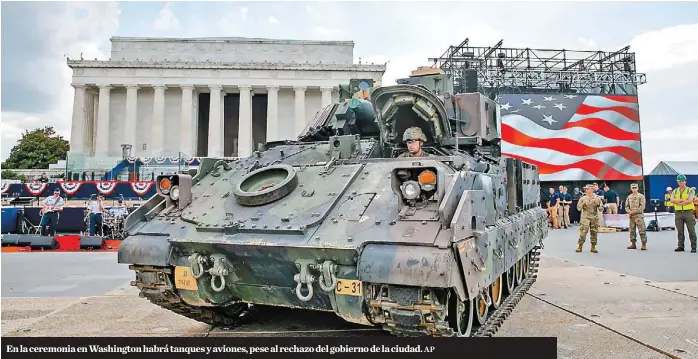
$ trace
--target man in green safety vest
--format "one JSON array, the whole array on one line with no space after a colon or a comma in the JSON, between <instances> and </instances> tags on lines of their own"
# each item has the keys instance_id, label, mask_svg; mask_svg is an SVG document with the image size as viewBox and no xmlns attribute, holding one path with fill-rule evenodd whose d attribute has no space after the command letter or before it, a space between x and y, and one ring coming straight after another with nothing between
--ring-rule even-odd
<instances>
[{"instance_id":1,"label":"man in green safety vest","mask_svg":"<svg viewBox=\"0 0 698 359\"><path fill-rule=\"evenodd\" d=\"M695 190L686 186L686 176L680 173L677 177L678 188L674 189L671 196L671 202L674 206L675 220L675 224L678 235L678 245L674 252L684 251L685 240L684 225L686 226L689 234L689 238L691 245L691 252L696 253L697 244L695 227L696 221L694 217L695 207L693 202L696 196Z\"/></svg>"}]
</instances>

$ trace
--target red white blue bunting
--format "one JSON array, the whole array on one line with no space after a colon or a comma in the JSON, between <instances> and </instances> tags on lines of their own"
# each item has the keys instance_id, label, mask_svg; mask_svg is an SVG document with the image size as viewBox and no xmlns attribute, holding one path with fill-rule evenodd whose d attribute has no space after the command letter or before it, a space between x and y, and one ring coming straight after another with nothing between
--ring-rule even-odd
<instances>
[{"instance_id":1,"label":"red white blue bunting","mask_svg":"<svg viewBox=\"0 0 698 359\"><path fill-rule=\"evenodd\" d=\"M82 185L82 182L70 181L72 182L59 182L61 189L66 193L71 196L75 194L79 190Z\"/></svg>"},{"instance_id":2,"label":"red white blue bunting","mask_svg":"<svg viewBox=\"0 0 698 359\"><path fill-rule=\"evenodd\" d=\"M38 196L45 191L45 190L48 186L48 183L26 183L25 185L28 191L34 196Z\"/></svg>"},{"instance_id":3,"label":"red white blue bunting","mask_svg":"<svg viewBox=\"0 0 698 359\"><path fill-rule=\"evenodd\" d=\"M2 183L2 186L1 193L5 193L9 190L11 186L10 187L10 183Z\"/></svg>"},{"instance_id":4,"label":"red white blue bunting","mask_svg":"<svg viewBox=\"0 0 698 359\"><path fill-rule=\"evenodd\" d=\"M186 160L187 165L188 164L191 164L197 160L197 157L193 157L191 158Z\"/></svg>"},{"instance_id":5,"label":"red white blue bunting","mask_svg":"<svg viewBox=\"0 0 698 359\"><path fill-rule=\"evenodd\" d=\"M98 192L105 196L110 194L115 190L117 186L117 182L115 181L98 181L100 182L95 182Z\"/></svg>"},{"instance_id":6,"label":"red white blue bunting","mask_svg":"<svg viewBox=\"0 0 698 359\"><path fill-rule=\"evenodd\" d=\"M130 164L135 164L138 159L137 157L129 156L130 157L126 157L126 161Z\"/></svg>"},{"instance_id":7,"label":"red white blue bunting","mask_svg":"<svg viewBox=\"0 0 698 359\"><path fill-rule=\"evenodd\" d=\"M150 189L153 184L153 182L131 182L130 184L131 188L138 196L142 196L146 194Z\"/></svg>"}]
</instances>

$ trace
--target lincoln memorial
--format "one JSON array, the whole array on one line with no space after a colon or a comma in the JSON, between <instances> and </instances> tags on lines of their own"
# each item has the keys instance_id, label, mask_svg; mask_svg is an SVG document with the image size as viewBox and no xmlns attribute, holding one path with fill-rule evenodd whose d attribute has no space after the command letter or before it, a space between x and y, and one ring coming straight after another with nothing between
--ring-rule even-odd
<instances>
[{"instance_id":1,"label":"lincoln memorial","mask_svg":"<svg viewBox=\"0 0 698 359\"><path fill-rule=\"evenodd\" d=\"M118 159L122 157L123 145L130 149L128 156L147 157L170 156L226 157L251 155L258 143L275 140L294 139L320 109L338 99L338 86L354 79L372 80L375 85L380 85L385 65L353 64L353 42L277 40L249 38L207 38L185 39L147 38L116 38L111 38L111 58L107 61L67 59L73 74L74 99L69 157Z\"/></svg>"}]
</instances>

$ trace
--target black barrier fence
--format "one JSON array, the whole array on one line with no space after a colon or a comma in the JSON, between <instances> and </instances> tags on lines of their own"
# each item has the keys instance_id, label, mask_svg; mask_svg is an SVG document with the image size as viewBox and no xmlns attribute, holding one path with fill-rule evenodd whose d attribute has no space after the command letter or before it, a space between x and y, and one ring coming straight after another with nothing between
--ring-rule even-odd
<instances>
[{"instance_id":1,"label":"black barrier fence","mask_svg":"<svg viewBox=\"0 0 698 359\"><path fill-rule=\"evenodd\" d=\"M385 357L443 358L447 355L462 358L488 357L488 359L521 358L552 359L557 357L557 338L536 337L452 338L429 338L367 337L341 338L331 337L322 338L300 337L183 337L154 338L132 337L110 338L82 337L78 338L22 337L2 337L3 359L12 358L74 358L109 357L186 358L207 356L231 358L253 355L263 358L314 357L351 357L362 358L378 356Z\"/></svg>"}]
</instances>

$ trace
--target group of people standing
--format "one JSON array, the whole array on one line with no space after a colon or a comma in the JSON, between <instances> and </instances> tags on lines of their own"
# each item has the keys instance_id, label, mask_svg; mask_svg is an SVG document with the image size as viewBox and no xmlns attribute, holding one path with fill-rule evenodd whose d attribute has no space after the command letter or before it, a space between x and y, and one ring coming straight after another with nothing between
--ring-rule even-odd
<instances>
[{"instance_id":1,"label":"group of people standing","mask_svg":"<svg viewBox=\"0 0 698 359\"><path fill-rule=\"evenodd\" d=\"M547 206L548 212L552 222L552 227L556 229L564 228L568 228L571 224L569 213L570 207L573 202L573 195L569 193L568 188L564 186L559 186L559 191L556 192L554 188L549 188L548 202ZM602 203L598 216L602 216L605 207L608 214L617 214L620 206L620 198L616 192L612 190L605 184L604 189L600 189L598 183L592 183L591 187L594 193L601 199Z\"/></svg>"},{"instance_id":2,"label":"group of people standing","mask_svg":"<svg viewBox=\"0 0 698 359\"><path fill-rule=\"evenodd\" d=\"M580 222L578 246L575 252L581 252L588 232L590 239L592 253L598 253L596 248L598 231L603 221L603 213L612 214L618 214L621 206L620 196L606 184L601 190L596 182L584 187L585 194L579 197L576 207L580 213ZM698 198L695 187L687 187L685 175L677 175L678 188L674 189L668 188L665 198L665 205L668 211L674 213L676 230L678 235L678 244L675 252L685 251L685 230L687 230L691 246L691 252L696 254L696 218L698 218ZM636 244L639 233L641 243L641 250L647 250L647 238L644 214L647 202L645 196L639 192L639 185L633 182L630 186L630 193L624 201L625 212L628 214L630 243L627 249L638 249ZM565 186L560 186L558 192L553 188L549 188L547 209L553 229L568 228L570 224L569 209L575 196L571 195Z\"/></svg>"},{"instance_id":3,"label":"group of people standing","mask_svg":"<svg viewBox=\"0 0 698 359\"><path fill-rule=\"evenodd\" d=\"M578 244L576 252L582 252L583 246L586 240L587 233L589 233L592 253L598 253L596 248L599 228L603 217L604 207L608 208L609 214L617 214L620 206L620 199L615 191L610 190L608 186L604 186L605 191L599 191L598 186L595 182L594 184L585 185L585 195L578 200L577 207L581 214ZM647 243L646 230L644 220L644 211L646 204L646 200L643 194L639 193L639 186L635 183L630 184L631 192L625 200L625 208L626 212L629 216L629 227L631 244L626 248L631 249L636 249L637 232L639 232L641 243L641 250L646 250Z\"/></svg>"},{"instance_id":4,"label":"group of people standing","mask_svg":"<svg viewBox=\"0 0 698 359\"><path fill-rule=\"evenodd\" d=\"M678 174L677 179L678 187L671 192L665 199L672 205L675 217L675 224L678 235L678 245L674 252L685 252L685 238L684 225L688 232L691 245L691 253L697 253L696 232L696 190L686 186L686 177ZM577 252L581 252L587 233L590 233L591 252L596 254L597 236L604 206L602 198L596 190L595 184L585 186L586 194L578 200L577 208L581 212L580 229ZM644 211L647 203L644 195L638 192L638 184L634 183L631 186L631 194L625 199L625 209L629 217L630 244L627 249L636 249L637 232L639 232L641 243L641 250L647 250L647 242L646 227L644 219Z\"/></svg>"}]
</instances>

